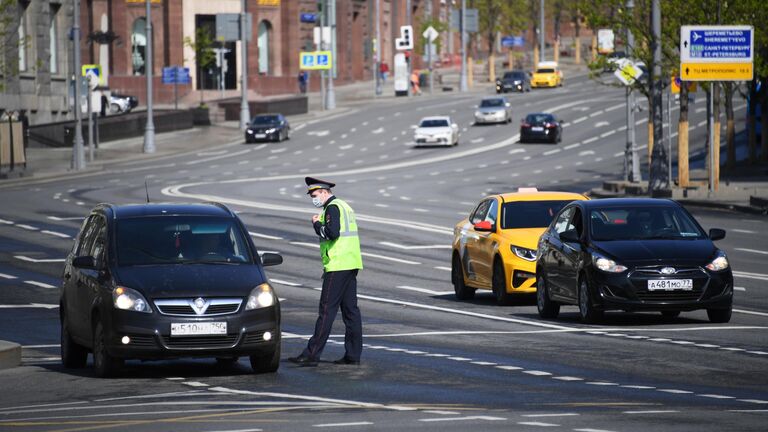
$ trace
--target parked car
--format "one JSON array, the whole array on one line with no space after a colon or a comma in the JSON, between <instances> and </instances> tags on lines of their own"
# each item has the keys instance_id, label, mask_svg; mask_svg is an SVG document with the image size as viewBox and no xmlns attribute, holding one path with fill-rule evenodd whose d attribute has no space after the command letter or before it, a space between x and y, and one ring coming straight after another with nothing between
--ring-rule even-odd
<instances>
[{"instance_id":1,"label":"parked car","mask_svg":"<svg viewBox=\"0 0 768 432\"><path fill-rule=\"evenodd\" d=\"M489 97L483 98L474 114L474 118L475 124L492 123L508 123L512 121L512 110L510 102L504 97L499 96L495 97Z\"/></svg>"},{"instance_id":2,"label":"parked car","mask_svg":"<svg viewBox=\"0 0 768 432\"><path fill-rule=\"evenodd\" d=\"M279 114L263 114L255 116L249 124L245 132L245 143L251 143L258 141L275 141L279 142L290 138L290 125L288 121L283 115Z\"/></svg>"},{"instance_id":3,"label":"parked car","mask_svg":"<svg viewBox=\"0 0 768 432\"><path fill-rule=\"evenodd\" d=\"M150 204L117 206L103 203L93 209L84 222L65 261L60 299L61 357L65 368L85 367L88 353L92 351L94 368L98 377L117 375L126 359L150 360L185 357L212 357L229 364L241 356L248 356L254 372L273 372L278 369L280 356L280 302L265 274L263 267L282 263L281 255L265 253L260 257L244 225L233 211L220 204Z\"/></svg>"},{"instance_id":4,"label":"parked car","mask_svg":"<svg viewBox=\"0 0 768 432\"><path fill-rule=\"evenodd\" d=\"M458 125L452 122L449 116L434 116L423 118L420 122L414 133L414 140L417 145L424 144L452 146L458 145L459 137Z\"/></svg>"},{"instance_id":5,"label":"parked car","mask_svg":"<svg viewBox=\"0 0 768 432\"><path fill-rule=\"evenodd\" d=\"M562 141L562 122L552 114L548 113L531 113L522 119L520 129L520 142L543 141L554 143Z\"/></svg>"},{"instance_id":6,"label":"parked car","mask_svg":"<svg viewBox=\"0 0 768 432\"><path fill-rule=\"evenodd\" d=\"M561 210L539 240L536 266L538 311L543 318L556 318L562 305L578 305L581 321L592 323L599 321L606 310L641 311L660 311L666 318L674 318L684 311L706 309L709 320L718 323L729 322L732 313L733 291L733 277L727 255L712 242L725 238L725 230L713 228L707 234L690 214L678 203L672 200L622 198L572 202Z\"/></svg>"},{"instance_id":7,"label":"parked car","mask_svg":"<svg viewBox=\"0 0 768 432\"><path fill-rule=\"evenodd\" d=\"M521 70L514 70L503 73L505 74L496 80L496 93L504 93L512 91L525 92L530 91L531 87L530 78L529 74Z\"/></svg>"},{"instance_id":8,"label":"parked car","mask_svg":"<svg viewBox=\"0 0 768 432\"><path fill-rule=\"evenodd\" d=\"M109 106L109 112L113 114L122 113L127 113L129 112L138 105L138 98L135 96L125 95L112 92L110 93Z\"/></svg>"}]
</instances>

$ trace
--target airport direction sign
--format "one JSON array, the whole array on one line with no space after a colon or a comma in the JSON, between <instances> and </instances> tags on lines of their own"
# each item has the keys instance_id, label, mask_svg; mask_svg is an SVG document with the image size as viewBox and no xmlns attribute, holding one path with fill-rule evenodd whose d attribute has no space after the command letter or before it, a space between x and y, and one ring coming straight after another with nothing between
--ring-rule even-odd
<instances>
[{"instance_id":1,"label":"airport direction sign","mask_svg":"<svg viewBox=\"0 0 768 432\"><path fill-rule=\"evenodd\" d=\"M681 78L685 81L745 81L753 79L754 31L753 26L702 26L682 26L680 44L681 70Z\"/></svg>"}]
</instances>

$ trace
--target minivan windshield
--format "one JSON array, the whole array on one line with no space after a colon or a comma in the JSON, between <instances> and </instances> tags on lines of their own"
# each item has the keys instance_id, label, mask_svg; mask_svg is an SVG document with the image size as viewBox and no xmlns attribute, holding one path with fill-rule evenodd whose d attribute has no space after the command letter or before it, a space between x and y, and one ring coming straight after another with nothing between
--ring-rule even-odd
<instances>
[{"instance_id":1,"label":"minivan windshield","mask_svg":"<svg viewBox=\"0 0 768 432\"><path fill-rule=\"evenodd\" d=\"M598 241L623 240L653 240L702 239L706 237L696 222L682 209L674 206L630 206L626 207L619 207L597 208L590 211L590 228L592 239Z\"/></svg>"},{"instance_id":2,"label":"minivan windshield","mask_svg":"<svg viewBox=\"0 0 768 432\"><path fill-rule=\"evenodd\" d=\"M116 224L116 241L118 262L118 266L173 264L236 264L252 262L247 241L235 220L231 218L203 216L146 216L118 220Z\"/></svg>"}]
</instances>

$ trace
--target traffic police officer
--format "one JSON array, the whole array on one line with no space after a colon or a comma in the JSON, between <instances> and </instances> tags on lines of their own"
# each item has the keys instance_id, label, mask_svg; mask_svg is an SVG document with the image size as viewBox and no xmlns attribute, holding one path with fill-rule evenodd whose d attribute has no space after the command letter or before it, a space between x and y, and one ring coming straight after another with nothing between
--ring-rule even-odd
<instances>
[{"instance_id":1,"label":"traffic police officer","mask_svg":"<svg viewBox=\"0 0 768 432\"><path fill-rule=\"evenodd\" d=\"M319 214L312 217L313 224L320 241L320 251L324 269L322 290L319 305L319 314L313 334L301 355L288 359L293 362L303 366L316 366L330 334L335 317L340 305L345 326L345 356L333 362L336 364L359 365L362 348L362 325L361 316L357 303L357 287L356 276L363 266L355 214L351 207L345 202L332 194L331 189L336 184L306 176L305 181L314 206L323 209Z\"/></svg>"}]
</instances>

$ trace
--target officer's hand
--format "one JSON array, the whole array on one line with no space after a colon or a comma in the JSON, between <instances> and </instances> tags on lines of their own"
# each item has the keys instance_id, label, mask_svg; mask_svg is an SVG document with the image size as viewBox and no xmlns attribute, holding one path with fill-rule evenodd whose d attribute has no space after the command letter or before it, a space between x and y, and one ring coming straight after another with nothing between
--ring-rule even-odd
<instances>
[{"instance_id":1,"label":"officer's hand","mask_svg":"<svg viewBox=\"0 0 768 432\"><path fill-rule=\"evenodd\" d=\"M319 221L319 215L313 215L312 218L312 222L314 223Z\"/></svg>"}]
</instances>

